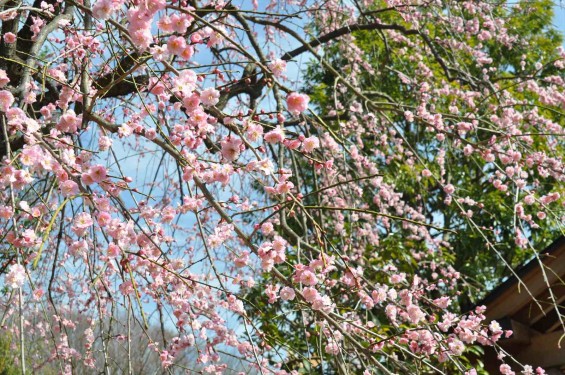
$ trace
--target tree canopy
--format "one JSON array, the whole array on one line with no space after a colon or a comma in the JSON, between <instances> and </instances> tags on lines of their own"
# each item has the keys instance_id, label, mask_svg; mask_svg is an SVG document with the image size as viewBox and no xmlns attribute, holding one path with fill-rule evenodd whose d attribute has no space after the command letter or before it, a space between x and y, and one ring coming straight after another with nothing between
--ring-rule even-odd
<instances>
[{"instance_id":1,"label":"tree canopy","mask_svg":"<svg viewBox=\"0 0 565 375\"><path fill-rule=\"evenodd\" d=\"M363 129L363 122L354 114L352 120L347 109L357 104L345 91L337 97L344 108L344 122L349 122L360 131L351 134L353 143L363 136L359 145L367 150L367 154L377 165L387 183L393 184L403 195L403 200L414 206L420 206L427 222L441 222L445 228L457 230L456 236L449 232L435 233L444 239L456 270L466 275L470 291L463 296L471 299L463 302L475 302L483 296L485 285L495 285L502 278L511 274L512 269L532 257L532 249L517 245L515 241L517 231L524 233L540 250L551 243L560 232L561 215L551 215L544 217L544 225L527 220L518 225L513 221L516 214L516 194L493 184L492 176L502 171L501 166L488 161L474 149L492 137L492 131L484 129L467 134L455 144L443 140L433 131L395 108L386 114L395 127L379 129ZM553 9L551 1L538 1L511 8L496 9L497 14L521 40L510 48L491 39L474 36L465 42L473 46L482 45L481 49L492 60L487 66L494 76L491 80L519 100L527 100L527 104L554 121L562 120L559 114L544 106L539 96L528 94L515 87L514 75L518 72L522 79L535 75L546 77L559 73L553 62L559 59L558 52L563 43L562 33L552 25ZM405 43L365 30L352 33L357 50L370 65L358 78L361 89L369 98L381 96L410 112L422 104L422 99L405 78L417 75L418 66L407 61L406 52L398 53ZM335 109L334 75L320 64L312 63L305 88L315 102L328 113ZM462 189L459 195L462 205L445 203L442 184L434 178L421 178L428 164L441 156L447 166L443 178ZM426 100L432 101L436 114L458 114L463 107L456 96L447 97L431 94ZM536 180L536 186L521 186L521 190L534 189L540 195L563 191L553 179ZM446 79L440 65L434 64L434 54L423 55L422 62L430 67L430 81L439 83ZM348 47L343 51L334 45L330 65L342 68L350 63L342 55L350 52ZM492 115L492 101L486 94L475 112L481 119ZM538 137L533 141L539 152L546 152L552 148L553 141ZM482 205L469 220L460 212L470 201ZM474 66L462 57L469 75L474 78L483 74L483 66ZM473 87L466 81L449 85L467 92ZM387 14L386 22L391 24L401 22L400 14ZM476 251L485 247L485 237L496 247L496 251ZM372 206L372 194L367 194L367 205ZM340 125L333 123L333 130Z\"/></svg>"}]
</instances>

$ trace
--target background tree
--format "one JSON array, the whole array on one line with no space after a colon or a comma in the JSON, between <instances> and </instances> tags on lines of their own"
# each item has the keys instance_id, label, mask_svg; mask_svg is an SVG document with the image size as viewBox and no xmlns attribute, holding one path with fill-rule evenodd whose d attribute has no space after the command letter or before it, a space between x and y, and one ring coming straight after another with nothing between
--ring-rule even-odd
<instances>
[{"instance_id":1,"label":"background tree","mask_svg":"<svg viewBox=\"0 0 565 375\"><path fill-rule=\"evenodd\" d=\"M360 137L367 156L377 164L386 182L395 186L403 195L403 200L414 206L421 205L427 222L440 222L444 227L457 231L457 236L450 232L438 232L433 235L444 239L449 245L446 249L455 269L464 274L469 290L462 293L463 310L468 309L503 278L511 274L511 269L532 257L532 249L518 246L515 240L518 232L522 232L539 249L546 248L562 231L561 215L547 215L541 227L538 222L526 221L518 225L513 221L516 214L516 189L512 192L495 186L489 175L494 175L501 167L486 161L473 150L492 135L487 131L474 132L459 140L459 144L451 145L417 120L410 122L402 111L391 111L386 115L394 125L393 134L379 134L369 130L363 131L362 121L353 137ZM533 77L544 79L561 74L553 63L559 59L558 50L563 43L563 34L552 24L554 15L552 1L525 1L512 8L496 9L497 15L520 40L510 48L479 33L465 41L471 46L482 45L481 50L491 61L487 64L472 65L473 56L462 57L467 77L480 77L486 68L493 75L492 82L510 91L517 99L527 101L527 105L545 117L557 122L563 121L562 114L544 106L543 98L530 94L515 85L518 80L525 81ZM367 97L387 100L411 112L420 102L412 85L407 79L418 75L418 64L410 63L405 55L395 52L404 46L405 41L391 39L386 34L363 30L354 32L355 53L360 53L371 66L359 72L356 78ZM459 199L469 198L479 203L479 210L473 210L472 221L461 215L462 206L457 204L445 205L443 187L437 180L421 178L427 162L437 159L441 153L446 162L445 181L462 188ZM305 88L315 103L328 112L334 111L336 96L334 90L336 82L334 75L322 66L312 63ZM554 178L537 180L534 186L522 186L521 190L533 189L541 196L554 192L563 193L563 189ZM436 113L447 114L459 113L457 98L431 98ZM340 50L340 44L331 49L330 66L351 69L347 54L351 53L350 47ZM430 53L419 62L431 67L435 80L445 79L441 65L434 64L435 57ZM550 153L554 140L534 136L532 148ZM380 251L399 252L398 245L401 241L394 234L382 242ZM346 121L355 100L346 94L337 96L344 109L343 121ZM491 114L489 98L479 99L478 117L485 118ZM383 20L390 24L402 23L401 14L383 14ZM468 92L474 85L464 81L452 86ZM485 246L485 235L497 251L477 251ZM460 22L464 24L473 20L472 13L462 14ZM368 206L375 209L370 192L366 196ZM334 123L331 129L338 129L339 125ZM430 39L439 39L432 33ZM429 24L431 33L436 30ZM562 150L555 150L559 156ZM312 86L310 82L320 82Z\"/></svg>"},{"instance_id":2,"label":"background tree","mask_svg":"<svg viewBox=\"0 0 565 375\"><path fill-rule=\"evenodd\" d=\"M11 341L9 336L7 337L3 337L0 341L0 374L4 375L8 375L19 374L18 369L13 363L13 356L10 349L10 345Z\"/></svg>"}]
</instances>

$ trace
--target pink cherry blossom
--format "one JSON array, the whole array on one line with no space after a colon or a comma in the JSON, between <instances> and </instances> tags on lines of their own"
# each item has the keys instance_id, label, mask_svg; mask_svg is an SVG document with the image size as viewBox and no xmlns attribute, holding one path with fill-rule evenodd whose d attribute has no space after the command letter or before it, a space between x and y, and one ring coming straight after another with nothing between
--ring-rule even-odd
<instances>
[{"instance_id":1,"label":"pink cherry blossom","mask_svg":"<svg viewBox=\"0 0 565 375\"><path fill-rule=\"evenodd\" d=\"M295 297L295 292L292 288L288 287L285 287L281 289L280 294L281 299L286 301L290 301L294 299Z\"/></svg>"},{"instance_id":2,"label":"pink cherry blossom","mask_svg":"<svg viewBox=\"0 0 565 375\"><path fill-rule=\"evenodd\" d=\"M68 197L76 195L79 193L79 187L77 183L71 180L67 180L62 183L60 187L61 187L61 192L63 196Z\"/></svg>"},{"instance_id":3,"label":"pink cherry blossom","mask_svg":"<svg viewBox=\"0 0 565 375\"><path fill-rule=\"evenodd\" d=\"M77 116L73 110L69 110L64 114L61 117L57 125L57 129L63 132L72 133L76 133L80 126L81 126L82 120L81 116Z\"/></svg>"},{"instance_id":4,"label":"pink cherry blossom","mask_svg":"<svg viewBox=\"0 0 565 375\"><path fill-rule=\"evenodd\" d=\"M228 137L221 142L221 151L222 155L226 160L231 161L236 160L239 156L241 152L243 147L243 143L241 139L234 137Z\"/></svg>"},{"instance_id":5,"label":"pink cherry blossom","mask_svg":"<svg viewBox=\"0 0 565 375\"><path fill-rule=\"evenodd\" d=\"M167 46L167 50L170 54L175 55L181 55L184 51L186 48L186 40L182 37L172 36L168 39Z\"/></svg>"},{"instance_id":6,"label":"pink cherry blossom","mask_svg":"<svg viewBox=\"0 0 565 375\"><path fill-rule=\"evenodd\" d=\"M305 284L311 286L313 286L317 284L318 282L318 280L313 272L306 270L301 273L300 281Z\"/></svg>"},{"instance_id":7,"label":"pink cherry blossom","mask_svg":"<svg viewBox=\"0 0 565 375\"><path fill-rule=\"evenodd\" d=\"M25 268L19 264L14 264L9 267L9 270L6 276L5 281L8 286L14 289L21 288L25 282L26 276Z\"/></svg>"},{"instance_id":8,"label":"pink cherry blossom","mask_svg":"<svg viewBox=\"0 0 565 375\"><path fill-rule=\"evenodd\" d=\"M7 32L9 33L5 33L3 37L5 42L5 43L10 44L16 43L15 42L17 38L15 34L11 32Z\"/></svg>"},{"instance_id":9,"label":"pink cherry blossom","mask_svg":"<svg viewBox=\"0 0 565 375\"><path fill-rule=\"evenodd\" d=\"M279 126L278 125L275 129L265 134L264 137L265 141L269 143L279 143L283 141L285 137L285 134L283 129Z\"/></svg>"},{"instance_id":10,"label":"pink cherry blossom","mask_svg":"<svg viewBox=\"0 0 565 375\"><path fill-rule=\"evenodd\" d=\"M307 95L294 92L287 96L287 107L290 113L297 115L304 112L308 109L309 98Z\"/></svg>"},{"instance_id":11,"label":"pink cherry blossom","mask_svg":"<svg viewBox=\"0 0 565 375\"><path fill-rule=\"evenodd\" d=\"M87 228L93 225L93 221L89 213L82 212L77 215L74 221L76 227L79 228L84 229L82 228Z\"/></svg>"},{"instance_id":12,"label":"pink cherry blossom","mask_svg":"<svg viewBox=\"0 0 565 375\"><path fill-rule=\"evenodd\" d=\"M7 75L5 70L0 69L0 88L1 88L7 85L10 81L10 80Z\"/></svg>"},{"instance_id":13,"label":"pink cherry blossom","mask_svg":"<svg viewBox=\"0 0 565 375\"><path fill-rule=\"evenodd\" d=\"M206 106L213 106L217 104L219 102L220 94L216 89L212 88L208 88L208 89L203 90L200 95L200 99L203 105Z\"/></svg>"},{"instance_id":14,"label":"pink cherry blossom","mask_svg":"<svg viewBox=\"0 0 565 375\"><path fill-rule=\"evenodd\" d=\"M185 33L187 29L190 25L193 20L192 16L183 13L181 14L173 14L170 19L171 24L172 26L172 30L173 30L181 35Z\"/></svg>"},{"instance_id":15,"label":"pink cherry blossom","mask_svg":"<svg viewBox=\"0 0 565 375\"><path fill-rule=\"evenodd\" d=\"M99 1L96 1L94 5L92 10L93 16L101 20L105 20L110 18L115 9L119 7L119 3L112 0L103 0Z\"/></svg>"},{"instance_id":16,"label":"pink cherry blossom","mask_svg":"<svg viewBox=\"0 0 565 375\"><path fill-rule=\"evenodd\" d=\"M0 93L0 112L7 112L14 102L14 97L10 92L5 90L1 90Z\"/></svg>"},{"instance_id":17,"label":"pink cherry blossom","mask_svg":"<svg viewBox=\"0 0 565 375\"><path fill-rule=\"evenodd\" d=\"M451 184L446 184L443 189L446 194L453 194L455 191L455 187Z\"/></svg>"},{"instance_id":18,"label":"pink cherry blossom","mask_svg":"<svg viewBox=\"0 0 565 375\"><path fill-rule=\"evenodd\" d=\"M286 61L278 59L274 61L273 61L267 65L275 77L279 78L283 76L283 75L286 70L287 65Z\"/></svg>"},{"instance_id":19,"label":"pink cherry blossom","mask_svg":"<svg viewBox=\"0 0 565 375\"><path fill-rule=\"evenodd\" d=\"M320 144L318 138L314 136L306 138L302 142L302 151L306 153L311 153L314 149L318 148Z\"/></svg>"},{"instance_id":20,"label":"pink cherry blossom","mask_svg":"<svg viewBox=\"0 0 565 375\"><path fill-rule=\"evenodd\" d=\"M95 165L90 168L88 173L90 177L93 182L98 183L104 181L107 177L107 171L105 167L101 165Z\"/></svg>"}]
</instances>

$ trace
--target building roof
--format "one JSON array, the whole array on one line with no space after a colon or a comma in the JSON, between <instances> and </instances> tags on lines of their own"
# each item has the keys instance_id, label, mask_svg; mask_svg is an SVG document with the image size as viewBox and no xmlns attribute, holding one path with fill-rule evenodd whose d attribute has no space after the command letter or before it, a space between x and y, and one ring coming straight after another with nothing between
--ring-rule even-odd
<instances>
[{"instance_id":1,"label":"building roof","mask_svg":"<svg viewBox=\"0 0 565 375\"><path fill-rule=\"evenodd\" d=\"M504 329L511 329L514 333L509 339L503 340L499 343L522 363L526 363L547 368L565 366L565 252L565 236L561 236L548 247L534 258L516 270L514 275L510 277L491 292L480 304L488 307L485 313L487 320L497 320Z\"/></svg>"}]
</instances>

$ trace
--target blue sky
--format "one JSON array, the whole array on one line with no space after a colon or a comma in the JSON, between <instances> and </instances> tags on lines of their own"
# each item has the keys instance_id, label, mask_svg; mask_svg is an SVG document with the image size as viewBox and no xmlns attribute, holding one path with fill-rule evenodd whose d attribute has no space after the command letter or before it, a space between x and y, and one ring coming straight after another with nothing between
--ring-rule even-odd
<instances>
[{"instance_id":1,"label":"blue sky","mask_svg":"<svg viewBox=\"0 0 565 375\"><path fill-rule=\"evenodd\" d=\"M558 1L560 2L556 3L555 10L554 21L554 25L563 32L565 32L565 3L562 2L564 1Z\"/></svg>"}]
</instances>

